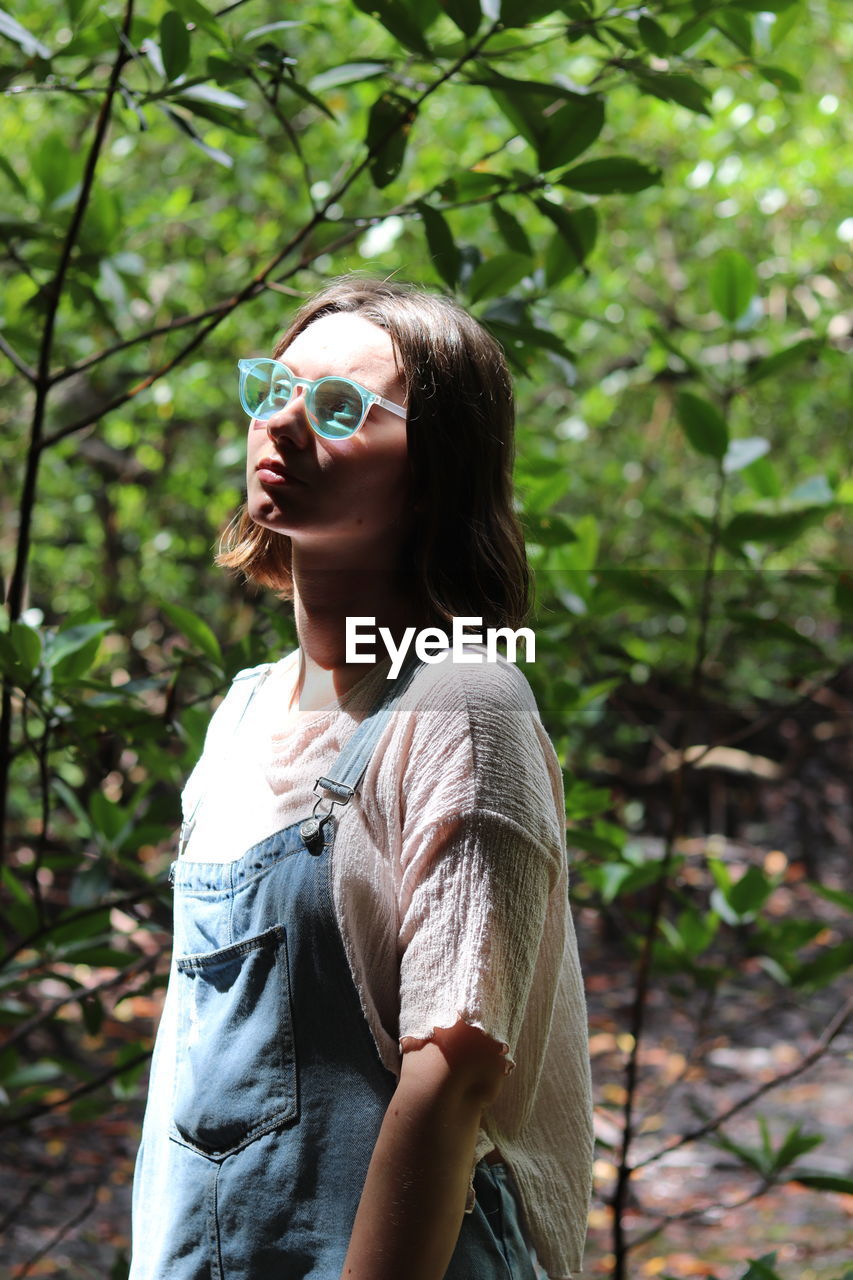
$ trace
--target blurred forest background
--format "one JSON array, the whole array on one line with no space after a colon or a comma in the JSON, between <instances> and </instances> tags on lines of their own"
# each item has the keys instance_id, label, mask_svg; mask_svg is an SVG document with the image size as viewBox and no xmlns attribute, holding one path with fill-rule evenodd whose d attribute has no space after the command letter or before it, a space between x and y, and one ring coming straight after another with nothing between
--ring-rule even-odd
<instances>
[{"instance_id":1,"label":"blurred forest background","mask_svg":"<svg viewBox=\"0 0 853 1280\"><path fill-rule=\"evenodd\" d=\"M599 1145L586 1270L592 1275L837 1280L845 1274L852 1193L849 1091L853 722L850 391L853 219L849 92L853 35L845 0L366 0L235 0L23 0L0 13L0 273L0 438L2 442L0 819L3 841L0 983L0 1221L3 1276L126 1277L130 1184L154 1031L168 965L169 889L181 786L199 753L210 710L235 672L294 646L290 611L212 566L213 547L242 498L245 419L236 397L236 359L269 352L299 300L342 271L395 275L451 292L500 338L518 376L518 495L537 581L537 661L525 668L565 771L574 903L587 975Z\"/></svg>"}]
</instances>

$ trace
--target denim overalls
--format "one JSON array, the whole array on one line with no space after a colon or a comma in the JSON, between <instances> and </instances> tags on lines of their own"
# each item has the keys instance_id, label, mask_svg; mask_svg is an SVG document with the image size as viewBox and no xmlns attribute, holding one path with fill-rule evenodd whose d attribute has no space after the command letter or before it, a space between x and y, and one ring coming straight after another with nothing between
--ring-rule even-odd
<instances>
[{"instance_id":1,"label":"denim overalls","mask_svg":"<svg viewBox=\"0 0 853 1280\"><path fill-rule=\"evenodd\" d=\"M335 805L344 805L357 788L392 708L420 664L410 660L346 744L328 778L317 780L328 796L306 799L306 817L265 839L231 863L177 859L170 874L174 887L174 954L167 997L174 1026L166 1048L158 1043L152 1068L152 1095L160 1053L170 1058L171 1100L149 1101L135 1175L132 1280L339 1280L368 1166L397 1079L383 1065L361 1007L335 917L331 893L330 858L336 824ZM474 1173L475 1207L465 1217L446 1280L532 1280L536 1273L523 1241L505 1167L481 1162ZM248 682L244 715L261 678Z\"/></svg>"}]
</instances>

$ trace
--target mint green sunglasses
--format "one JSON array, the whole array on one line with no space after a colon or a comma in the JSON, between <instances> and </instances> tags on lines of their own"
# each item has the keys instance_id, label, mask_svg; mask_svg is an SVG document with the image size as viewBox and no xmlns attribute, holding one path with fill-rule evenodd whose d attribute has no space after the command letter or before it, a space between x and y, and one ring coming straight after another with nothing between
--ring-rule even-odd
<instances>
[{"instance_id":1,"label":"mint green sunglasses","mask_svg":"<svg viewBox=\"0 0 853 1280\"><path fill-rule=\"evenodd\" d=\"M299 388L304 392L306 414L313 431L324 439L337 440L349 438L361 428L373 404L377 404L402 418L407 416L407 410L345 377L327 376L313 381L298 377L282 362L267 358L250 358L237 361L240 374L239 390L241 405L250 417L258 421L267 421L286 406Z\"/></svg>"}]
</instances>

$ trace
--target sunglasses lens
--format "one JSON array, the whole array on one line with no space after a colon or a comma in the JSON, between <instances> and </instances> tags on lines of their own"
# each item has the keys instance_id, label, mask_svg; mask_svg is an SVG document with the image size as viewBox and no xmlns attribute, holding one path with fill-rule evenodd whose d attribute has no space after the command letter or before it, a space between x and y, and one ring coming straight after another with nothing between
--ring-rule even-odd
<instances>
[{"instance_id":1,"label":"sunglasses lens","mask_svg":"<svg viewBox=\"0 0 853 1280\"><path fill-rule=\"evenodd\" d=\"M313 390L310 407L319 429L326 438L333 439L346 438L356 430L363 417L364 406L361 394L354 385L343 379L327 378L320 381Z\"/></svg>"},{"instance_id":2,"label":"sunglasses lens","mask_svg":"<svg viewBox=\"0 0 853 1280\"><path fill-rule=\"evenodd\" d=\"M260 420L267 419L285 407L289 400L292 390L292 380L282 365L273 360L256 362L245 374L244 387L244 406L251 415Z\"/></svg>"}]
</instances>

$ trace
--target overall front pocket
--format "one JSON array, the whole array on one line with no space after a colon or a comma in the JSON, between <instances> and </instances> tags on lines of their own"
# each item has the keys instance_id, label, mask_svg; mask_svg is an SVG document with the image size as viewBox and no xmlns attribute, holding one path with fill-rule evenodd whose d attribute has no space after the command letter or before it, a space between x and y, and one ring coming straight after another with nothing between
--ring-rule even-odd
<instances>
[{"instance_id":1,"label":"overall front pocket","mask_svg":"<svg viewBox=\"0 0 853 1280\"><path fill-rule=\"evenodd\" d=\"M178 992L178 1035L172 1137L207 1155L221 1158L273 1129L297 1119L297 1091L286 932L280 924L261 934L213 952L176 957Z\"/></svg>"}]
</instances>

